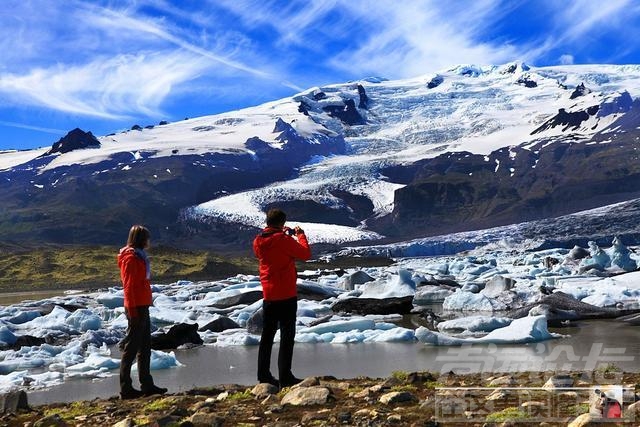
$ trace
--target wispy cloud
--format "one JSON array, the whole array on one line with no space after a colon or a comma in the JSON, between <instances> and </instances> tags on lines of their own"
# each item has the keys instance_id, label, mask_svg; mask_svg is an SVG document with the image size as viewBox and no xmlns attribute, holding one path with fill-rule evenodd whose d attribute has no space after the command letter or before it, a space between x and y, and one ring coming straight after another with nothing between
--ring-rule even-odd
<instances>
[{"instance_id":1,"label":"wispy cloud","mask_svg":"<svg viewBox=\"0 0 640 427\"><path fill-rule=\"evenodd\" d=\"M37 126L9 121L0 120L0 126L3 126L16 128L30 130L47 133L59 135L63 135L67 133L67 131L59 129L50 128Z\"/></svg>"},{"instance_id":2,"label":"wispy cloud","mask_svg":"<svg viewBox=\"0 0 640 427\"><path fill-rule=\"evenodd\" d=\"M163 52L145 55L141 54L134 56L122 55L106 58L98 58L90 63L78 66L57 66L35 69L24 75L6 74L0 76L0 93L11 98L13 102L47 107L58 111L114 119L122 118L126 115L140 112L152 116L159 115L159 106L175 84L191 79L207 67L194 59L192 54L181 52Z\"/></svg>"}]
</instances>

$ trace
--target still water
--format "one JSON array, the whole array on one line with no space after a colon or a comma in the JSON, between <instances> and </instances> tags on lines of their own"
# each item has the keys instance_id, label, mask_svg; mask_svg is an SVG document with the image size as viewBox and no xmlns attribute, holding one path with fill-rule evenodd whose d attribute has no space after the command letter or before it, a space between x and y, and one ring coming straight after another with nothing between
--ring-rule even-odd
<instances>
[{"instance_id":1,"label":"still water","mask_svg":"<svg viewBox=\"0 0 640 427\"><path fill-rule=\"evenodd\" d=\"M570 337L525 345L494 345L490 344L448 347L436 347L415 343L304 344L296 344L294 358L294 373L300 377L329 375L346 379L360 376L387 377L394 371L466 372L502 372L535 370L560 371L564 370L589 371L611 364L625 371L640 372L640 327L627 325L613 320L581 321L572 327L552 330ZM176 352L177 359L186 366L152 372L156 383L175 392L227 383L254 385L256 380L257 347L226 347L205 346ZM118 395L117 370L112 377L99 380L71 380L62 385L46 390L29 393L29 404L39 404L54 402L66 402ZM277 376L276 362L277 344L274 348L273 373ZM120 357L114 346L113 357Z\"/></svg>"}]
</instances>

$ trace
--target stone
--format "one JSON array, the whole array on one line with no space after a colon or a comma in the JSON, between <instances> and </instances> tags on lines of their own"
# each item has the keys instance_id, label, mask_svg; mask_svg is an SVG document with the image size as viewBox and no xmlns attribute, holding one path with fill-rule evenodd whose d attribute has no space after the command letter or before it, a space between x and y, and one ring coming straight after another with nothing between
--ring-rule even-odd
<instances>
[{"instance_id":1,"label":"stone","mask_svg":"<svg viewBox=\"0 0 640 427\"><path fill-rule=\"evenodd\" d=\"M56 414L44 417L35 422L34 427L67 427L68 425L62 418L59 414Z\"/></svg>"},{"instance_id":2,"label":"stone","mask_svg":"<svg viewBox=\"0 0 640 427\"><path fill-rule=\"evenodd\" d=\"M185 344L195 344L200 345L204 343L198 333L198 324L179 323L171 327L168 332L151 336L151 347L155 350L159 350L174 349Z\"/></svg>"},{"instance_id":3,"label":"stone","mask_svg":"<svg viewBox=\"0 0 640 427\"><path fill-rule=\"evenodd\" d=\"M498 388L485 398L485 400L490 401L501 400L506 398L507 397L507 393L503 390L499 388Z\"/></svg>"},{"instance_id":4,"label":"stone","mask_svg":"<svg viewBox=\"0 0 640 427\"><path fill-rule=\"evenodd\" d=\"M330 395L330 390L325 387L314 386L316 387L301 387L293 389L285 395L281 402L282 405L304 406L311 405L324 404L327 402Z\"/></svg>"},{"instance_id":5,"label":"stone","mask_svg":"<svg viewBox=\"0 0 640 427\"><path fill-rule=\"evenodd\" d=\"M131 427L135 426L135 425L134 421L130 418L125 418L125 419L113 425L112 427Z\"/></svg>"},{"instance_id":6,"label":"stone","mask_svg":"<svg viewBox=\"0 0 640 427\"><path fill-rule=\"evenodd\" d=\"M640 421L640 401L639 401L632 404L628 405L624 411L625 416L630 417L633 419Z\"/></svg>"},{"instance_id":7,"label":"stone","mask_svg":"<svg viewBox=\"0 0 640 427\"><path fill-rule=\"evenodd\" d=\"M320 380L316 377L308 377L304 379L303 380L303 381L293 386L294 387L311 387L320 385Z\"/></svg>"},{"instance_id":8,"label":"stone","mask_svg":"<svg viewBox=\"0 0 640 427\"><path fill-rule=\"evenodd\" d=\"M568 427L583 427L601 425L593 417L588 413L584 413L586 414L582 414L568 424Z\"/></svg>"},{"instance_id":9,"label":"stone","mask_svg":"<svg viewBox=\"0 0 640 427\"><path fill-rule=\"evenodd\" d=\"M251 392L255 397L259 399L263 399L271 395L277 394L279 390L275 385L267 383L260 383L253 388Z\"/></svg>"},{"instance_id":10,"label":"stone","mask_svg":"<svg viewBox=\"0 0 640 427\"><path fill-rule=\"evenodd\" d=\"M312 412L305 412L302 417L301 421L303 425L309 424L315 421L324 421L328 420L330 414L329 410L325 409L325 410L316 411Z\"/></svg>"},{"instance_id":11,"label":"stone","mask_svg":"<svg viewBox=\"0 0 640 427\"><path fill-rule=\"evenodd\" d=\"M235 329L241 327L236 322L229 318L224 316L222 316L208 323L204 326L199 329L200 332L208 331L215 332L222 332L229 329Z\"/></svg>"},{"instance_id":12,"label":"stone","mask_svg":"<svg viewBox=\"0 0 640 427\"><path fill-rule=\"evenodd\" d=\"M566 388L573 387L574 381L572 377L566 374L559 374L553 376L548 379L546 383L542 387L545 389L550 390L554 390L560 388Z\"/></svg>"},{"instance_id":13,"label":"stone","mask_svg":"<svg viewBox=\"0 0 640 427\"><path fill-rule=\"evenodd\" d=\"M523 408L539 408L547 406L548 404L543 402L535 401L526 401L528 402L523 402L520 406Z\"/></svg>"},{"instance_id":14,"label":"stone","mask_svg":"<svg viewBox=\"0 0 640 427\"><path fill-rule=\"evenodd\" d=\"M489 387L498 387L496 386L511 387L515 385L516 385L516 381L513 377L509 376L503 376L498 378L494 379L489 383Z\"/></svg>"},{"instance_id":15,"label":"stone","mask_svg":"<svg viewBox=\"0 0 640 427\"><path fill-rule=\"evenodd\" d=\"M349 412L340 412L337 416L337 419L340 424L350 423L352 418L352 414Z\"/></svg>"},{"instance_id":16,"label":"stone","mask_svg":"<svg viewBox=\"0 0 640 427\"><path fill-rule=\"evenodd\" d=\"M409 314L413 308L413 296L405 296L407 297L380 298L347 298L339 300L330 307L333 311L338 313L343 312L360 314L364 315L375 314L381 315L394 314Z\"/></svg>"},{"instance_id":17,"label":"stone","mask_svg":"<svg viewBox=\"0 0 640 427\"><path fill-rule=\"evenodd\" d=\"M393 414L387 417L387 423L391 424L392 425L397 425L402 423L402 419L401 415L397 414Z\"/></svg>"},{"instance_id":18,"label":"stone","mask_svg":"<svg viewBox=\"0 0 640 427\"><path fill-rule=\"evenodd\" d=\"M28 400L26 392L22 390L13 390L6 393L0 394L0 413L4 414L9 413L15 413L21 409L28 409Z\"/></svg>"},{"instance_id":19,"label":"stone","mask_svg":"<svg viewBox=\"0 0 640 427\"><path fill-rule=\"evenodd\" d=\"M417 402L418 400L415 395L409 392L403 391L399 391L397 392L393 392L387 393L383 395L379 398L379 403L390 405L399 403L412 402Z\"/></svg>"},{"instance_id":20,"label":"stone","mask_svg":"<svg viewBox=\"0 0 640 427\"><path fill-rule=\"evenodd\" d=\"M271 394L269 395L261 401L261 405L265 406L272 405L277 405L281 402L275 394Z\"/></svg>"},{"instance_id":21,"label":"stone","mask_svg":"<svg viewBox=\"0 0 640 427\"><path fill-rule=\"evenodd\" d=\"M218 427L222 427L224 424L224 420L225 419L214 413L200 412L193 414L189 420L195 427L209 427L213 426Z\"/></svg>"},{"instance_id":22,"label":"stone","mask_svg":"<svg viewBox=\"0 0 640 427\"><path fill-rule=\"evenodd\" d=\"M211 306L221 309L233 307L242 304L249 305L254 303L258 301L263 298L263 294L261 290L254 290L246 292L219 299Z\"/></svg>"}]
</instances>

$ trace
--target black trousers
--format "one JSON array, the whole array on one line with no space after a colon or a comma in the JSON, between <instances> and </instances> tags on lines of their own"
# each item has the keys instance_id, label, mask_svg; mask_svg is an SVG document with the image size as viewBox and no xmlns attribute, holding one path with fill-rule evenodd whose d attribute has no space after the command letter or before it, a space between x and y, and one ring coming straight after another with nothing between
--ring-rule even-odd
<instances>
[{"instance_id":1,"label":"black trousers","mask_svg":"<svg viewBox=\"0 0 640 427\"><path fill-rule=\"evenodd\" d=\"M278 358L279 377L281 381L287 381L294 377L291 369L294 344L297 307L297 297L279 301L263 301L263 328L259 347L258 360L258 382L267 382L272 376L270 369L270 364L273 341L279 325L280 333L280 344Z\"/></svg>"},{"instance_id":2,"label":"black trousers","mask_svg":"<svg viewBox=\"0 0 640 427\"><path fill-rule=\"evenodd\" d=\"M120 381L120 387L121 391L128 391L132 389L131 368L134 361L137 357L139 379L142 389L150 389L153 385L153 379L150 373L151 339L151 328L149 312L149 307L137 307L138 317L134 320L127 316L129 321L125 338L118 344L121 350Z\"/></svg>"}]
</instances>

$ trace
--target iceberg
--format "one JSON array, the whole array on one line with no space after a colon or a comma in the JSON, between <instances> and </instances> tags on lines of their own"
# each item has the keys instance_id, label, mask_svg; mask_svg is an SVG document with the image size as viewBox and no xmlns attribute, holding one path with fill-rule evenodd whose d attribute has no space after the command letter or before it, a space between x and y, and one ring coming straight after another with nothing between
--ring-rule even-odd
<instances>
[{"instance_id":1,"label":"iceberg","mask_svg":"<svg viewBox=\"0 0 640 427\"><path fill-rule=\"evenodd\" d=\"M405 269L399 269L397 275L392 276L392 280L386 280L384 279L367 283L361 286L363 290L360 298L374 298L381 299L386 298L410 296L415 294L416 290L416 285L412 279L412 273Z\"/></svg>"},{"instance_id":2,"label":"iceberg","mask_svg":"<svg viewBox=\"0 0 640 427\"><path fill-rule=\"evenodd\" d=\"M487 335L482 337L472 338L460 338L429 330L423 327L419 327L415 333L417 339L421 342L427 344L446 346L474 343L515 344L538 342L550 339L563 337L563 335L548 332L547 326L547 318L543 315L538 316L530 316L513 320L510 325L494 330Z\"/></svg>"}]
</instances>

